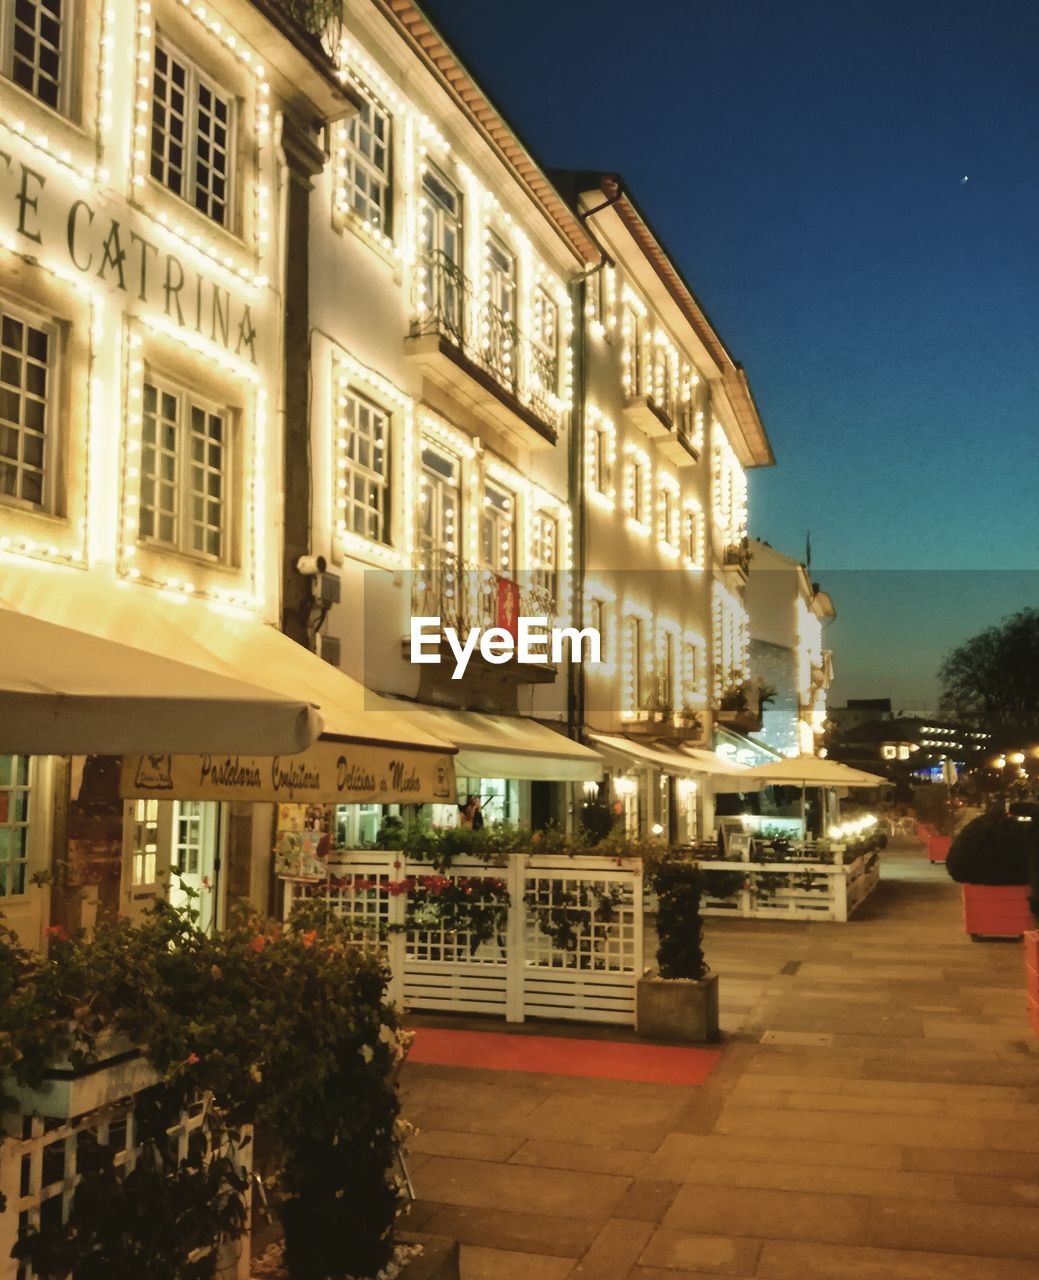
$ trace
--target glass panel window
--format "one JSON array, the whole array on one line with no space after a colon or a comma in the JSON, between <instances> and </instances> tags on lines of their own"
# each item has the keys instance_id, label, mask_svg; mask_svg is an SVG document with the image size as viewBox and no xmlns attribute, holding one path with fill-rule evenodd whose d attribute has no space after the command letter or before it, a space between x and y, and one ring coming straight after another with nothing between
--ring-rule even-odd
<instances>
[{"instance_id":1,"label":"glass panel window","mask_svg":"<svg viewBox=\"0 0 1039 1280\"><path fill-rule=\"evenodd\" d=\"M29 809L31 780L31 763L29 757L17 755L0 755L0 898L22 896L27 892L28 874Z\"/></svg>"},{"instance_id":2,"label":"glass panel window","mask_svg":"<svg viewBox=\"0 0 1039 1280\"><path fill-rule=\"evenodd\" d=\"M481 521L481 567L507 577L512 577L515 563L516 504L514 496L502 487L488 481L484 486L483 507Z\"/></svg>"},{"instance_id":3,"label":"glass panel window","mask_svg":"<svg viewBox=\"0 0 1039 1280\"><path fill-rule=\"evenodd\" d=\"M152 177L220 225L227 225L229 220L233 110L231 99L187 59L158 40L154 56L150 171Z\"/></svg>"},{"instance_id":4,"label":"glass panel window","mask_svg":"<svg viewBox=\"0 0 1039 1280\"><path fill-rule=\"evenodd\" d=\"M675 643L674 636L671 632L660 629L658 643L658 659L657 680L660 709L674 709L674 663Z\"/></svg>"},{"instance_id":5,"label":"glass panel window","mask_svg":"<svg viewBox=\"0 0 1039 1280\"><path fill-rule=\"evenodd\" d=\"M417 527L416 567L413 590L413 612L426 616L439 616L452 625L461 621L463 606L463 590L459 554L461 501L460 475L461 463L455 456L431 444L423 444Z\"/></svg>"},{"instance_id":6,"label":"glass panel window","mask_svg":"<svg viewBox=\"0 0 1039 1280\"><path fill-rule=\"evenodd\" d=\"M350 389L341 404L340 472L337 482L339 489L340 526L342 530L375 542L389 543L388 503L389 489L389 417L383 410Z\"/></svg>"},{"instance_id":7,"label":"glass panel window","mask_svg":"<svg viewBox=\"0 0 1039 1280\"><path fill-rule=\"evenodd\" d=\"M485 361L498 378L511 387L515 378L514 358L517 297L517 275L516 258L497 237L492 235L488 240L486 254L487 295L481 341Z\"/></svg>"},{"instance_id":8,"label":"glass panel window","mask_svg":"<svg viewBox=\"0 0 1039 1280\"><path fill-rule=\"evenodd\" d=\"M51 328L33 322L5 308L0 314L0 498L8 498L38 508L49 506L47 478L51 450L48 439L53 413L55 334Z\"/></svg>"},{"instance_id":9,"label":"glass panel window","mask_svg":"<svg viewBox=\"0 0 1039 1280\"><path fill-rule=\"evenodd\" d=\"M429 166L423 178L420 220L425 261L419 278L420 298L419 314L432 315L439 330L461 345L463 338L463 300L465 283L462 271L462 203L460 192L438 171Z\"/></svg>"},{"instance_id":10,"label":"glass panel window","mask_svg":"<svg viewBox=\"0 0 1039 1280\"><path fill-rule=\"evenodd\" d=\"M658 502L659 519L658 538L668 546L677 548L678 539L677 534L677 504L676 497L673 491L665 487L660 490Z\"/></svg>"},{"instance_id":11,"label":"glass panel window","mask_svg":"<svg viewBox=\"0 0 1039 1280\"><path fill-rule=\"evenodd\" d=\"M230 468L229 415L182 390L148 376L143 387L143 399L139 513L141 539L211 559L226 560L228 549L228 488Z\"/></svg>"},{"instance_id":12,"label":"glass panel window","mask_svg":"<svg viewBox=\"0 0 1039 1280\"><path fill-rule=\"evenodd\" d=\"M553 357L557 355L558 324L558 307L545 288L539 287L534 292L532 311L533 319L533 337L542 348Z\"/></svg>"},{"instance_id":13,"label":"glass panel window","mask_svg":"<svg viewBox=\"0 0 1039 1280\"><path fill-rule=\"evenodd\" d=\"M385 234L390 234L391 163L391 119L387 111L372 97L365 94L358 112L345 128L345 143L341 157L342 166L340 199L361 219Z\"/></svg>"},{"instance_id":14,"label":"glass panel window","mask_svg":"<svg viewBox=\"0 0 1039 1280\"><path fill-rule=\"evenodd\" d=\"M67 0L11 0L4 7L4 73L36 99L55 110L60 110L64 106L68 38L71 31Z\"/></svg>"},{"instance_id":15,"label":"glass panel window","mask_svg":"<svg viewBox=\"0 0 1039 1280\"><path fill-rule=\"evenodd\" d=\"M608 663L610 659L609 647L612 642L609 629L609 606L606 601L599 599L592 599L589 604L589 625L598 632L600 641L600 658L602 663Z\"/></svg>"},{"instance_id":16,"label":"glass panel window","mask_svg":"<svg viewBox=\"0 0 1039 1280\"><path fill-rule=\"evenodd\" d=\"M555 516L542 512L535 512L532 520L531 539L531 582L534 596L533 605L550 613L554 610L556 599L556 576L558 561L558 522Z\"/></svg>"},{"instance_id":17,"label":"glass panel window","mask_svg":"<svg viewBox=\"0 0 1039 1280\"><path fill-rule=\"evenodd\" d=\"M645 695L644 654L643 649L643 626L641 618L630 616L625 619L625 648L624 661L627 665L630 673L631 691L633 701L632 710L642 707Z\"/></svg>"}]
</instances>

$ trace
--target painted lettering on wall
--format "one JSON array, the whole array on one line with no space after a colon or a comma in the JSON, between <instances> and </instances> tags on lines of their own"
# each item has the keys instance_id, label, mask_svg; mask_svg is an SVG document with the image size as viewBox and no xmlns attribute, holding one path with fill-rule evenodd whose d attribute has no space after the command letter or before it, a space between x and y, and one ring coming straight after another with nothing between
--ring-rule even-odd
<instances>
[{"instance_id":1,"label":"painted lettering on wall","mask_svg":"<svg viewBox=\"0 0 1039 1280\"><path fill-rule=\"evenodd\" d=\"M127 219L136 216L129 207L120 219L103 210L101 198L69 198L60 187L11 152L0 150L0 221L26 253L45 252L61 254L86 281L161 312L175 326L187 329L255 364L258 334L249 304L195 268L184 258L156 243L128 224Z\"/></svg>"}]
</instances>

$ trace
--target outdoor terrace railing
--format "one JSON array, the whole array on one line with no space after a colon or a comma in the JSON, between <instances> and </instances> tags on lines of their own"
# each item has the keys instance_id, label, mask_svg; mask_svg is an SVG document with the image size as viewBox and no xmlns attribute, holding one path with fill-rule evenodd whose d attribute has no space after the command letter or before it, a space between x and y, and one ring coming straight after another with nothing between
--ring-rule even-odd
<instances>
[{"instance_id":1,"label":"outdoor terrace railing","mask_svg":"<svg viewBox=\"0 0 1039 1280\"><path fill-rule=\"evenodd\" d=\"M462 635L473 627L485 628L502 625L500 610L503 593L511 593L516 614L528 617L546 617L549 629L556 623L557 604L553 587L547 583L533 580L533 572L523 571L514 579L465 561L452 552L435 550L427 553L419 553L412 583L412 612L414 616L440 617L442 626L452 626Z\"/></svg>"}]
</instances>

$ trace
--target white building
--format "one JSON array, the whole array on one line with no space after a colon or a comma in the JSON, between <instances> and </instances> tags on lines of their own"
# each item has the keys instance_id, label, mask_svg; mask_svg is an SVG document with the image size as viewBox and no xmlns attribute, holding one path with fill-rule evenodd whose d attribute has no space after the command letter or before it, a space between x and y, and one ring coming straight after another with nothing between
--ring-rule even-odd
<instances>
[{"instance_id":1,"label":"white building","mask_svg":"<svg viewBox=\"0 0 1039 1280\"><path fill-rule=\"evenodd\" d=\"M325 158L318 145L322 125L356 109L317 38L296 25L307 10L233 0L85 0L73 8L32 0L3 0L0 136L0 607L56 622L227 675L235 674L321 702L327 729L356 734L357 718L328 681L328 667L275 632L282 620L285 423L306 400L308 365L292 358L293 341L306 338L308 183ZM117 759L0 757L0 896L6 918L28 943L38 943L51 907L38 873L58 870L54 917L72 926L90 922L97 907L133 913L166 889L162 873L176 862L186 883L202 890L203 917L216 924L230 890L266 904L273 808L197 798L121 800Z\"/></svg>"},{"instance_id":2,"label":"white building","mask_svg":"<svg viewBox=\"0 0 1039 1280\"><path fill-rule=\"evenodd\" d=\"M582 714L587 731L612 762L612 799L623 806L629 829L682 841L707 833L713 824L713 730L725 701L740 696L747 678L749 637L743 595L746 580L747 508L746 468L773 464L773 457L746 379L620 178L604 174L571 174L558 177L601 249L599 266L585 277L581 324L582 419L576 504L583 517L577 549L584 574L584 622L598 627L605 638L606 666L585 671Z\"/></svg>"},{"instance_id":3,"label":"white building","mask_svg":"<svg viewBox=\"0 0 1039 1280\"><path fill-rule=\"evenodd\" d=\"M415 6L405 3L385 8L347 0L341 57L350 86L364 101L359 117L334 128L326 140L332 162L316 182L311 209L311 483L309 529L296 550L328 561L326 600L315 610L303 599L317 650L375 691L407 700L415 722L458 746L459 797L479 792L489 819L565 820L566 782L598 775L598 757L577 745L566 670L472 662L463 680L451 679L452 665L415 665L407 643L412 615L434 617L458 629L507 623L518 612L555 619L568 613L573 523L569 479L574 382L571 283L594 254L594 244L525 150ZM356 838L371 836L381 816L375 807L353 814ZM431 818L454 821L453 802Z\"/></svg>"},{"instance_id":4,"label":"white building","mask_svg":"<svg viewBox=\"0 0 1039 1280\"><path fill-rule=\"evenodd\" d=\"M827 722L827 693L833 678L833 656L825 644L824 629L836 615L830 596L813 582L805 564L756 539L750 543L750 568L745 600L749 616L751 673L758 685L770 695L762 711L762 727L754 736L782 755L816 754Z\"/></svg>"}]
</instances>

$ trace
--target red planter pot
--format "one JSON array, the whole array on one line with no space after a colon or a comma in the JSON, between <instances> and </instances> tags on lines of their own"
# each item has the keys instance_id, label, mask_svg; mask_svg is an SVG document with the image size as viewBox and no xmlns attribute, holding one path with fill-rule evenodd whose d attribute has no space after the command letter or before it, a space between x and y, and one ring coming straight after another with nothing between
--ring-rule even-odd
<instances>
[{"instance_id":1,"label":"red planter pot","mask_svg":"<svg viewBox=\"0 0 1039 1280\"><path fill-rule=\"evenodd\" d=\"M1039 930L1034 929L1024 933L1025 972L1029 1019L1034 1032L1039 1037Z\"/></svg>"},{"instance_id":2,"label":"red planter pot","mask_svg":"<svg viewBox=\"0 0 1039 1280\"><path fill-rule=\"evenodd\" d=\"M931 834L927 840L928 858L932 863L944 863L951 845L952 837L948 835Z\"/></svg>"},{"instance_id":3,"label":"red planter pot","mask_svg":"<svg viewBox=\"0 0 1039 1280\"><path fill-rule=\"evenodd\" d=\"M916 827L916 837L922 844L927 845L930 837L934 832L932 827L928 823L917 822Z\"/></svg>"},{"instance_id":4,"label":"red planter pot","mask_svg":"<svg viewBox=\"0 0 1039 1280\"><path fill-rule=\"evenodd\" d=\"M1028 887L1023 885L998 886L962 884L965 931L973 938L1017 938L1031 930L1033 921L1028 903Z\"/></svg>"}]
</instances>

